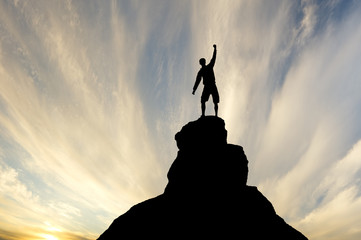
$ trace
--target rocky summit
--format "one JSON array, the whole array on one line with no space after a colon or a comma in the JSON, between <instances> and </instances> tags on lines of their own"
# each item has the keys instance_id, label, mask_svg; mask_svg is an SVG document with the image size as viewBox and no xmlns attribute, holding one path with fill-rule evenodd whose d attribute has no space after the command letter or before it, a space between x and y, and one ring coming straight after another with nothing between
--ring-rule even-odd
<instances>
[{"instance_id":1,"label":"rocky summit","mask_svg":"<svg viewBox=\"0 0 361 240\"><path fill-rule=\"evenodd\" d=\"M115 239L246 239L255 239L302 240L307 239L304 235L286 223L281 217L277 215L271 203L254 186L247 186L248 166L247 158L242 147L227 143L227 133L224 122L221 118L208 116L186 124L175 136L176 143L179 149L177 157L170 168L167 176L169 181L163 194L138 204L116 219L110 226L98 239L102 240Z\"/></svg>"}]
</instances>

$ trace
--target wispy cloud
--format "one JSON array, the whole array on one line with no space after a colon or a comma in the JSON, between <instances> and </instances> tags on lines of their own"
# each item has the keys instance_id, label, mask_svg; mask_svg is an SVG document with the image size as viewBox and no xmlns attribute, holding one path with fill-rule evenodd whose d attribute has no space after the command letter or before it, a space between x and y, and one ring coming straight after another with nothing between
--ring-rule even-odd
<instances>
[{"instance_id":1,"label":"wispy cloud","mask_svg":"<svg viewBox=\"0 0 361 240\"><path fill-rule=\"evenodd\" d=\"M333 164L338 164L352 147L360 138L360 112L358 108L361 100L358 93L360 71L358 65L360 61L360 28L357 10L349 11L347 6L335 2L325 10L324 5L314 1L263 3L245 1L236 6L228 2L208 2L195 7L193 26L195 32L200 31L199 38L195 47L199 56L209 52L204 46L211 46L212 42L222 43L219 47L219 59L216 66L217 83L220 87L223 98L221 105L221 115L225 118L229 134L229 141L243 144L250 161L249 183L258 185L262 191L274 204L278 212L294 225L301 228L310 238L327 239L331 235L319 232L312 221L306 221L310 226L298 222L312 212L312 219L318 219L322 229L327 229L327 219L318 215L318 209L324 209L349 188L348 202L357 207L358 197L353 195L358 188L351 183L359 181L358 165L353 163L354 170L343 187L335 189L332 184L324 186L324 182L332 171L335 181L345 182L343 173L336 174L339 170L330 170ZM342 231L346 227L341 223L342 217L334 221L339 223L336 239L346 239L350 236L360 236L356 229L353 233ZM321 184L324 191L337 193L320 203L321 195L316 196L315 192ZM335 17L336 10L345 12L340 22L340 16ZM356 215L352 221L357 224ZM355 5L354 10L361 6ZM325 221L321 224L321 218Z\"/></svg>"},{"instance_id":2,"label":"wispy cloud","mask_svg":"<svg viewBox=\"0 0 361 240\"><path fill-rule=\"evenodd\" d=\"M262 191L272 202L278 212L312 239L359 237L359 219L356 215L359 205L359 151L360 127L359 66L361 51L359 44L361 36L359 11L360 7L357 3L303 1L186 1L162 2L111 1L103 3L87 1L65 2L38 1L30 2L1 2L0 13L0 84L1 207L2 235L16 233L16 224L23 224L33 234L49 234L59 238L60 234L76 234L68 238L93 238L104 230L116 216L127 210L133 204L160 193L166 184L166 172L176 154L176 147L172 139L183 124L198 117L200 113L199 94L194 97L191 93L200 56L210 59L214 42L219 46L215 69L217 84L221 94L220 114L225 120L230 142L243 145L250 161L250 184L258 185ZM356 227L350 230L345 224L345 216ZM207 113L214 111L210 101L207 105ZM49 225L62 232L49 231ZM335 232L327 231L331 225Z\"/></svg>"},{"instance_id":3,"label":"wispy cloud","mask_svg":"<svg viewBox=\"0 0 361 240\"><path fill-rule=\"evenodd\" d=\"M29 158L17 160L30 178L37 178L54 196L37 190L36 201L31 202L32 192L19 178L8 187L19 189L11 194L18 203L23 194L30 210L43 204L54 211L41 216L29 215L28 217L39 220L45 216L57 219L54 215L81 220L90 213L102 215L112 213L112 218L135 203L150 196L162 188L155 183L159 180L159 167L145 120L143 104L139 97L136 82L137 68L139 60L139 51L144 43L129 34L134 29L130 30L116 10L116 6L103 6L103 12L96 17L109 16L95 30L89 29L86 16L79 16L80 7L72 4L59 6L55 15L53 7L39 3L31 5L19 2L17 6L5 2L2 8L2 35L0 63L1 98L2 112L0 119L2 134L16 143L28 154ZM81 223L88 231L101 231L107 223L100 223L95 214L93 223L86 227ZM109 33L106 39L102 38L101 31ZM14 170L7 170L8 175L16 176ZM56 221L69 227L73 224ZM4 156L5 163L12 160ZM57 198L63 199L57 203Z\"/></svg>"},{"instance_id":4,"label":"wispy cloud","mask_svg":"<svg viewBox=\"0 0 361 240\"><path fill-rule=\"evenodd\" d=\"M304 220L311 225L317 225L326 232L314 230L308 234L318 239L330 239L331 234L334 239L348 239L352 237L357 238L360 233L356 230L349 232L344 232L343 217L336 217L333 222L338 230L332 233L327 230L331 228L330 223L323 217L325 212L336 215L344 211L333 214L330 208L342 200L357 208L359 199L355 194L357 187L351 184L359 181L359 174L351 174L348 179L348 184L337 190L337 185L330 185L323 191L338 192L333 197L326 199L319 205L320 198L325 197L318 195L315 200L315 191L322 182L329 177L333 165L339 163L360 137L360 113L358 109L361 100L356 90L360 84L359 77L361 73L357 65L360 61L360 48L358 43L361 39L358 15L355 13L350 15L347 21L340 23L332 23L322 32L312 37L292 65L279 92L273 98L270 113L258 152L254 155L255 161L251 171L255 175L250 179L260 183L261 188L275 205L280 214L288 218L293 222L306 214L311 209L315 209L306 219L313 218L314 222ZM333 175L336 182L342 182L344 177L341 171ZM344 209L356 223L357 221L351 213ZM358 164L354 164L355 172L359 169ZM305 231L311 227L307 226Z\"/></svg>"}]
</instances>

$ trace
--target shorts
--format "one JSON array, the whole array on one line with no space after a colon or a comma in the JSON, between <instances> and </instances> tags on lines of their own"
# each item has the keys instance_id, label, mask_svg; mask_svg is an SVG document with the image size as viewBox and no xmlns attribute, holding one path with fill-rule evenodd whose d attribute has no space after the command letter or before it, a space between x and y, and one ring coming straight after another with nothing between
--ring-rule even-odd
<instances>
[{"instance_id":1,"label":"shorts","mask_svg":"<svg viewBox=\"0 0 361 240\"><path fill-rule=\"evenodd\" d=\"M205 85L203 90L201 98L201 102L204 103L208 101L209 100L209 96L212 95L213 102L216 104L217 103L219 103L219 94L217 88L215 84L211 84L213 85Z\"/></svg>"}]
</instances>

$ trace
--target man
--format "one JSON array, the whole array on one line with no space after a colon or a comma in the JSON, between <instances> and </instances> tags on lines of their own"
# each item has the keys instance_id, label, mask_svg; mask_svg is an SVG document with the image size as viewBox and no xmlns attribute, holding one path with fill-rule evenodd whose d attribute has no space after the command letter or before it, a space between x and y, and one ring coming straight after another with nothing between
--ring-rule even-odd
<instances>
[{"instance_id":1,"label":"man","mask_svg":"<svg viewBox=\"0 0 361 240\"><path fill-rule=\"evenodd\" d=\"M202 116L203 118L205 116L205 112L206 106L205 104L208 100L210 95L212 95L212 97L214 105L215 115L218 116L218 110L219 96L217 88L215 82L215 77L213 69L215 62L217 49L216 51L216 46L214 43L213 47L214 49L212 58L209 64L207 65L206 66L206 61L203 57L199 61L200 65L202 66L197 75L195 84L194 85L192 94L194 95L195 92L200 82L202 77L203 77L203 82L204 86L201 98L201 102Z\"/></svg>"}]
</instances>

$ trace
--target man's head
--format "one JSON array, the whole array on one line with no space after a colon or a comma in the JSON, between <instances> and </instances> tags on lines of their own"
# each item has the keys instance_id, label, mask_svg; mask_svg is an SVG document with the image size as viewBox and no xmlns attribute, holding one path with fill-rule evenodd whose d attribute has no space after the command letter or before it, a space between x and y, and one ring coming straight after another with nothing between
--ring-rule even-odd
<instances>
[{"instance_id":1,"label":"man's head","mask_svg":"<svg viewBox=\"0 0 361 240\"><path fill-rule=\"evenodd\" d=\"M199 61L199 62L202 67L205 66L206 62L207 61L203 58L202 57Z\"/></svg>"}]
</instances>

